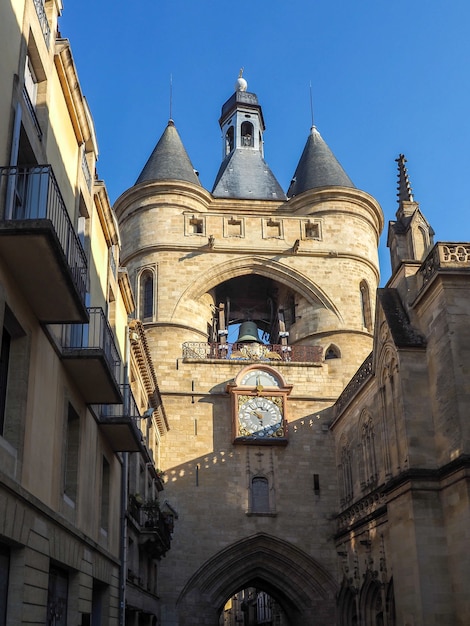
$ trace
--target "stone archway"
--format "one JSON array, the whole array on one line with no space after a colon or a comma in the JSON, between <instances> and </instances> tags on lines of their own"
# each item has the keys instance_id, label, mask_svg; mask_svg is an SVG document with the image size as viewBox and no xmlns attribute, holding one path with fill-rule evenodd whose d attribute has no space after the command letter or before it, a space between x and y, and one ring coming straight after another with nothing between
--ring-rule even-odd
<instances>
[{"instance_id":1,"label":"stone archway","mask_svg":"<svg viewBox=\"0 0 470 626\"><path fill-rule=\"evenodd\" d=\"M254 586L265 591L277 600L288 617L290 626L330 626L335 623L335 598L338 587L332 575L314 559L288 542L263 533L259 533L242 540L219 552L206 562L189 580L181 593L177 603L178 622L179 626L217 626L220 612L225 602L231 595L248 586Z\"/></svg>"},{"instance_id":2,"label":"stone archway","mask_svg":"<svg viewBox=\"0 0 470 626\"><path fill-rule=\"evenodd\" d=\"M178 311L189 302L191 303L197 300L205 293L221 283L237 277L253 274L257 274L289 286L300 294L310 303L318 305L328 311L341 323L344 321L337 306L324 290L311 279L293 268L289 267L278 261L255 256L250 256L239 259L233 259L214 266L202 275L196 278L175 303L172 319L178 317Z\"/></svg>"}]
</instances>

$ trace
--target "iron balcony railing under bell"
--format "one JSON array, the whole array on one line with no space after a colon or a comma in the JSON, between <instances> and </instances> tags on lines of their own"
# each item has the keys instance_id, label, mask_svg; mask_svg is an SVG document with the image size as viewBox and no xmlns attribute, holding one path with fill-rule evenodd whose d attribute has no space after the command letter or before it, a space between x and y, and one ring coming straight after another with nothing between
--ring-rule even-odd
<instances>
[{"instance_id":1,"label":"iron balcony railing under bell","mask_svg":"<svg viewBox=\"0 0 470 626\"><path fill-rule=\"evenodd\" d=\"M29 167L0 167L0 179L7 179L5 210L2 221L12 221L25 224L25 227L31 227L33 221L46 220L50 221L60 243L70 269L78 292L84 302L85 297L87 277L87 259L81 243L74 229L52 169L51 165L40 165Z\"/></svg>"},{"instance_id":2,"label":"iron balcony railing under bell","mask_svg":"<svg viewBox=\"0 0 470 626\"><path fill-rule=\"evenodd\" d=\"M183 358L201 360L215 359L219 360L254 361L266 361L301 362L320 363L322 360L322 347L318 346L267 344L255 343L257 342L247 343L185 342L182 347L183 349Z\"/></svg>"},{"instance_id":3,"label":"iron balcony railing under bell","mask_svg":"<svg viewBox=\"0 0 470 626\"><path fill-rule=\"evenodd\" d=\"M119 381L120 377L121 360L114 339L113 332L105 315L103 310L99 307L91 307L87 309L89 316L89 323L79 324L66 324L62 325L61 343L63 353L72 352L79 350L101 350L116 381Z\"/></svg>"}]
</instances>

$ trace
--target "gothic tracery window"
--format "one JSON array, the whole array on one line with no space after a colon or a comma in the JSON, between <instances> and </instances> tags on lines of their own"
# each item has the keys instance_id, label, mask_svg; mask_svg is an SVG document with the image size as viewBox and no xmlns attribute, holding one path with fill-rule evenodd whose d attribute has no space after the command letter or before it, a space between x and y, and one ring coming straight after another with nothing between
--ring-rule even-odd
<instances>
[{"instance_id":1,"label":"gothic tracery window","mask_svg":"<svg viewBox=\"0 0 470 626\"><path fill-rule=\"evenodd\" d=\"M377 481L377 458L374 425L372 418L366 411L363 416L360 437L361 463L361 482L363 488L376 486Z\"/></svg>"},{"instance_id":2,"label":"gothic tracery window","mask_svg":"<svg viewBox=\"0 0 470 626\"><path fill-rule=\"evenodd\" d=\"M352 463L352 456L351 449L348 443L346 442L342 444L340 452L340 465L339 469L340 483L340 489L341 505L345 506L351 502L353 498L353 486Z\"/></svg>"}]
</instances>

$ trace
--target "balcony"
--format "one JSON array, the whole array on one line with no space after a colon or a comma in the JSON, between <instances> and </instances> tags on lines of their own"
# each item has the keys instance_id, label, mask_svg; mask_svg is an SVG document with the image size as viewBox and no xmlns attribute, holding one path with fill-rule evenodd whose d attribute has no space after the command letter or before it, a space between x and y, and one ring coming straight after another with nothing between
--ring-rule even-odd
<instances>
[{"instance_id":1,"label":"balcony","mask_svg":"<svg viewBox=\"0 0 470 626\"><path fill-rule=\"evenodd\" d=\"M142 505L136 503L134 497L130 497L128 513L140 527L139 534L139 544L150 558L160 559L165 555L170 548L174 524L174 515L170 512L161 511L158 500L151 501L147 502Z\"/></svg>"},{"instance_id":2,"label":"balcony","mask_svg":"<svg viewBox=\"0 0 470 626\"><path fill-rule=\"evenodd\" d=\"M142 440L142 433L138 426L138 421L142 419L129 385L121 385L120 388L123 399L123 403L114 405L110 404L102 404L94 407L94 411L97 418L100 430L108 440L114 452L135 452L142 451L144 444Z\"/></svg>"},{"instance_id":3,"label":"balcony","mask_svg":"<svg viewBox=\"0 0 470 626\"><path fill-rule=\"evenodd\" d=\"M183 358L191 360L223 360L240 361L281 362L297 362L322 363L322 346L288 345L272 344L268 345L254 342L250 343L218 343L196 342L187 342L183 344Z\"/></svg>"},{"instance_id":4,"label":"balcony","mask_svg":"<svg viewBox=\"0 0 470 626\"><path fill-rule=\"evenodd\" d=\"M38 166L29 168L11 167L0 167L0 216L0 253L5 261L16 284L42 323L63 323L84 322L88 319L85 303L87 272L87 262L85 254L68 215L61 193L50 166Z\"/></svg>"},{"instance_id":5,"label":"balcony","mask_svg":"<svg viewBox=\"0 0 470 626\"><path fill-rule=\"evenodd\" d=\"M62 326L60 339L61 355L64 366L79 390L87 404L121 404L123 400L119 384L120 377L121 361L114 339L113 333L102 309L98 307L88 308L89 324L67 324Z\"/></svg>"}]
</instances>

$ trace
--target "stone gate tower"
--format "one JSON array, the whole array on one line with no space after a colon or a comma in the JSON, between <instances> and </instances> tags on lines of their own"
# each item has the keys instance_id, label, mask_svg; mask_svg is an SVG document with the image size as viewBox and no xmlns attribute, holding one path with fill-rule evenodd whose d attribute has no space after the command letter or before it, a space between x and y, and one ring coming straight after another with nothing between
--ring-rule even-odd
<instances>
[{"instance_id":1,"label":"stone gate tower","mask_svg":"<svg viewBox=\"0 0 470 626\"><path fill-rule=\"evenodd\" d=\"M123 193L115 204L122 240L122 263L127 266L137 297L139 318L144 323L170 428L157 464L166 472L165 494L178 516L171 550L160 567L161 624L218 626L226 601L243 590L254 589L269 595L280 609L279 624L331 626L335 621L335 601L341 568L332 538L339 497L329 409L371 350L375 297L379 279L377 248L383 224L382 210L373 197L355 187L315 127L311 130L289 188L285 194L263 157L264 116L258 100L240 76L234 93L223 106L220 119L223 159L211 193L202 187L171 119L134 186ZM249 595L241 609L248 612Z\"/></svg>"}]
</instances>

